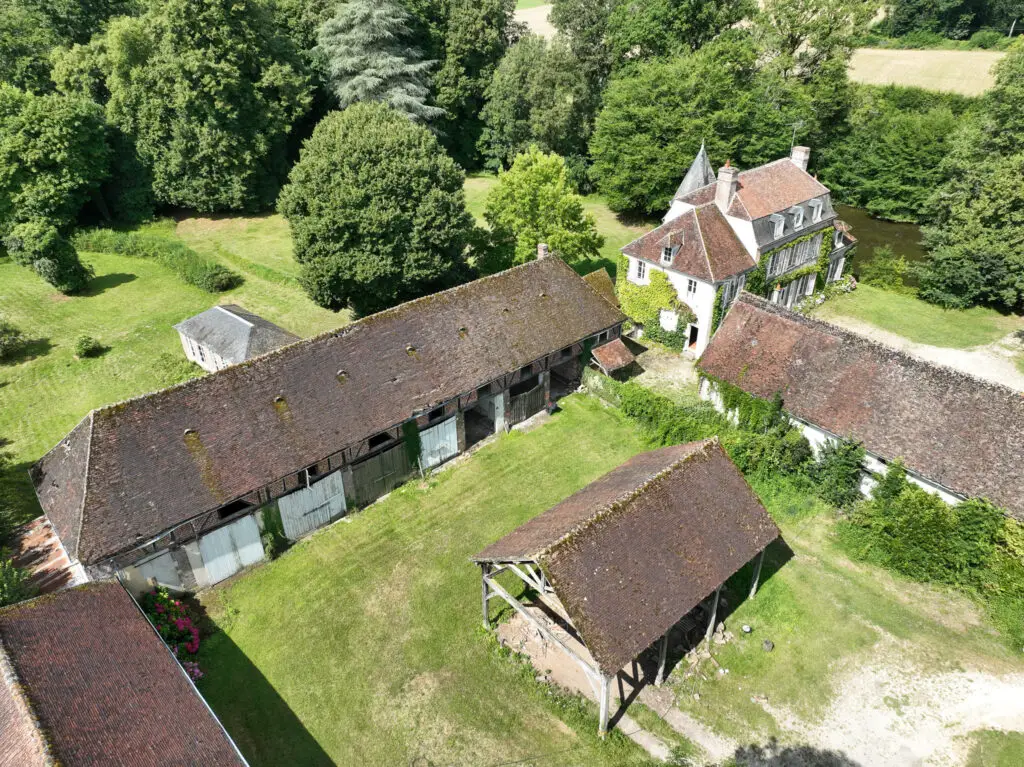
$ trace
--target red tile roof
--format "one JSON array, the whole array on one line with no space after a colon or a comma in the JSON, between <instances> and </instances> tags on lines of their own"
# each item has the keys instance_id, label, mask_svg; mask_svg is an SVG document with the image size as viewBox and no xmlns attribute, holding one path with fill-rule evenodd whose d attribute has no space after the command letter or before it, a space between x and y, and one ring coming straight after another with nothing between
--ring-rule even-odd
<instances>
[{"instance_id":1,"label":"red tile roof","mask_svg":"<svg viewBox=\"0 0 1024 767\"><path fill-rule=\"evenodd\" d=\"M738 175L738 187L729 209L729 215L748 220L758 219L773 213L784 212L794 205L829 193L828 189L809 174L796 165L788 158L784 158L743 172Z\"/></svg>"},{"instance_id":2,"label":"red tile roof","mask_svg":"<svg viewBox=\"0 0 1024 767\"><path fill-rule=\"evenodd\" d=\"M765 400L781 392L786 409L797 418L837 435L861 440L868 451L888 461L902 458L909 470L962 496L985 497L1024 520L1024 394L933 364L826 323L798 315L744 292L736 302L700 359L700 367L709 375L734 384Z\"/></svg>"},{"instance_id":3,"label":"red tile roof","mask_svg":"<svg viewBox=\"0 0 1024 767\"><path fill-rule=\"evenodd\" d=\"M134 547L193 518L281 479L427 410L624 321L623 315L560 259L550 257L389 309L332 332L282 348L252 360L156 393L94 411L34 467L34 479L39 500L72 558L90 565Z\"/></svg>"},{"instance_id":4,"label":"red tile roof","mask_svg":"<svg viewBox=\"0 0 1024 767\"><path fill-rule=\"evenodd\" d=\"M15 566L29 570L31 574L30 582L35 588L37 593L50 593L85 581L84 573L77 573L50 522L44 515L14 530L8 545L11 551L11 561Z\"/></svg>"},{"instance_id":5,"label":"red tile roof","mask_svg":"<svg viewBox=\"0 0 1024 767\"><path fill-rule=\"evenodd\" d=\"M777 537L779 530L716 439L659 449L637 456L483 550L475 559L482 562L539 561L593 657L605 673L615 673L638 655Z\"/></svg>"},{"instance_id":6,"label":"red tile roof","mask_svg":"<svg viewBox=\"0 0 1024 767\"><path fill-rule=\"evenodd\" d=\"M118 582L91 583L0 610L0 640L14 676L3 687L24 695L38 733L55 762L66 765L107 765L133 767L184 765L245 765L232 743L149 623ZM0 719L4 726L0 756L8 749L6 725L25 726L17 721ZM4 711L4 694L0 694L0 717ZM31 754L31 744L20 753Z\"/></svg>"},{"instance_id":7,"label":"red tile roof","mask_svg":"<svg viewBox=\"0 0 1024 767\"><path fill-rule=\"evenodd\" d=\"M755 263L716 206L712 204L684 212L622 248L624 254L709 282L716 282L754 268ZM667 246L676 248L671 263L666 265L661 262L662 249Z\"/></svg>"},{"instance_id":8,"label":"red tile roof","mask_svg":"<svg viewBox=\"0 0 1024 767\"><path fill-rule=\"evenodd\" d=\"M605 373L610 373L625 367L634 362L635 358L619 337L609 342L592 350L593 356Z\"/></svg>"}]
</instances>

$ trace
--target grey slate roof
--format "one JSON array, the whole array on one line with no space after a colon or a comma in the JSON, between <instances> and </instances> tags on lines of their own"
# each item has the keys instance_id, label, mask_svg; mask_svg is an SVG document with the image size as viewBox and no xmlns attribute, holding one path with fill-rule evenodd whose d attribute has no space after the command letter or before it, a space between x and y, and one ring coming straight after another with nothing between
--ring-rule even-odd
<instances>
[{"instance_id":1,"label":"grey slate roof","mask_svg":"<svg viewBox=\"0 0 1024 767\"><path fill-rule=\"evenodd\" d=\"M297 336L237 305L229 304L214 307L173 326L183 335L210 350L231 364L237 364L300 340Z\"/></svg>"},{"instance_id":2,"label":"grey slate roof","mask_svg":"<svg viewBox=\"0 0 1024 767\"><path fill-rule=\"evenodd\" d=\"M678 188L675 194L675 199L679 199L686 195L710 184L715 183L716 175L711 165L703 141L700 149Z\"/></svg>"},{"instance_id":3,"label":"grey slate roof","mask_svg":"<svg viewBox=\"0 0 1024 767\"><path fill-rule=\"evenodd\" d=\"M93 411L32 469L39 501L72 558L93 565L305 468L410 418L623 322L624 316L559 258L549 257L395 307L333 331L287 346L256 359L162 391Z\"/></svg>"}]
</instances>

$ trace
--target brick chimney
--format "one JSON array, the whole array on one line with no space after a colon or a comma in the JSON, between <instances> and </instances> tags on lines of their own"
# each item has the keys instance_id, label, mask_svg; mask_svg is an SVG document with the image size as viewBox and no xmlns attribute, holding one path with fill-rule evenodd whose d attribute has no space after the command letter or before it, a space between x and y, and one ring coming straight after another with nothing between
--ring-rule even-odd
<instances>
[{"instance_id":1,"label":"brick chimney","mask_svg":"<svg viewBox=\"0 0 1024 767\"><path fill-rule=\"evenodd\" d=\"M543 259L548 257L550 253L549 246L545 243L542 242L537 244L537 259Z\"/></svg>"},{"instance_id":2,"label":"brick chimney","mask_svg":"<svg viewBox=\"0 0 1024 767\"><path fill-rule=\"evenodd\" d=\"M791 152L791 160L796 166L805 171L807 171L810 157L810 149L805 146L793 146Z\"/></svg>"},{"instance_id":3,"label":"brick chimney","mask_svg":"<svg viewBox=\"0 0 1024 767\"><path fill-rule=\"evenodd\" d=\"M717 183L715 199L716 205L724 212L728 209L731 201L736 191L738 183L738 170L727 161L726 165L719 169L717 179Z\"/></svg>"}]
</instances>

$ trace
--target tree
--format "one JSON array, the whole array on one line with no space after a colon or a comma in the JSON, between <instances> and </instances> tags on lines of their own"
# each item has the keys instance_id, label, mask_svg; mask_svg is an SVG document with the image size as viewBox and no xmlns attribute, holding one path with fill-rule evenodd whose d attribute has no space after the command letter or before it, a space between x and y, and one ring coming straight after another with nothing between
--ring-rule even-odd
<instances>
[{"instance_id":1,"label":"tree","mask_svg":"<svg viewBox=\"0 0 1024 767\"><path fill-rule=\"evenodd\" d=\"M563 156L581 156L585 154L594 116L590 108L593 101L582 69L564 41L558 38L550 45L542 38L529 34L512 46L502 61L487 91L487 102L481 114L486 126L481 141L484 155L492 168L506 167L532 144L537 144L542 150L554 152Z\"/></svg>"},{"instance_id":2,"label":"tree","mask_svg":"<svg viewBox=\"0 0 1024 767\"><path fill-rule=\"evenodd\" d=\"M818 491L822 498L833 505L839 507L851 506L859 498L863 463L865 452L861 443L843 440L826 442L820 451L817 463L811 472L818 485Z\"/></svg>"},{"instance_id":3,"label":"tree","mask_svg":"<svg viewBox=\"0 0 1024 767\"><path fill-rule=\"evenodd\" d=\"M335 311L347 305L364 314L450 286L468 277L464 254L474 229L473 219L466 209L463 188L464 174L442 150L434 134L385 105L362 103L326 116L305 145L278 202L278 210L288 219L302 271L301 282L314 301Z\"/></svg>"},{"instance_id":4,"label":"tree","mask_svg":"<svg viewBox=\"0 0 1024 767\"><path fill-rule=\"evenodd\" d=\"M485 270L491 272L533 260L536 256L538 243L546 243L556 255L568 262L596 258L605 240L597 231L593 216L584 212L582 198L573 192L567 174L564 160L556 154L545 154L534 144L527 152L516 158L509 170L499 173L498 183L486 198L485 219L490 227L494 246L492 252L482 265Z\"/></svg>"},{"instance_id":5,"label":"tree","mask_svg":"<svg viewBox=\"0 0 1024 767\"><path fill-rule=\"evenodd\" d=\"M64 44L85 43L101 30L107 21L117 16L134 15L142 11L144 0L12 0L28 8L40 11L48 23Z\"/></svg>"},{"instance_id":6,"label":"tree","mask_svg":"<svg viewBox=\"0 0 1024 767\"><path fill-rule=\"evenodd\" d=\"M42 12L34 8L29 8L16 0L0 0L0 81L30 92L43 92L53 88L49 76L50 65L49 58L51 50L59 44L58 36Z\"/></svg>"},{"instance_id":7,"label":"tree","mask_svg":"<svg viewBox=\"0 0 1024 767\"><path fill-rule=\"evenodd\" d=\"M612 65L612 55L607 34L608 22L617 0L553 0L549 20L568 41L572 52L580 63L587 78L592 93L598 94L603 90Z\"/></svg>"},{"instance_id":8,"label":"tree","mask_svg":"<svg viewBox=\"0 0 1024 767\"><path fill-rule=\"evenodd\" d=\"M144 166L152 173L154 195L158 202L209 212L220 210L258 210L273 202L286 169L286 139L291 128L309 105L309 89L292 45L277 33L264 4L255 0L168 0L154 4L141 19L119 19L110 24L105 35L103 60L108 119L132 141Z\"/></svg>"},{"instance_id":9,"label":"tree","mask_svg":"<svg viewBox=\"0 0 1024 767\"><path fill-rule=\"evenodd\" d=\"M655 57L662 57L695 50L711 40L726 29L754 13L756 6L752 0L617 0L607 22L607 36L613 67L629 62Z\"/></svg>"},{"instance_id":10,"label":"tree","mask_svg":"<svg viewBox=\"0 0 1024 767\"><path fill-rule=\"evenodd\" d=\"M929 32L955 39L966 39L980 25L985 7L988 3L983 0L888 0L887 5L887 15L886 24L893 35L902 36L916 32Z\"/></svg>"},{"instance_id":11,"label":"tree","mask_svg":"<svg viewBox=\"0 0 1024 767\"><path fill-rule=\"evenodd\" d=\"M408 23L408 14L400 7L386 0L350 0L340 5L335 16L321 27L319 34L319 53L324 60L327 84L342 109L356 102L374 101L385 103L412 120L424 122L444 116L444 110L427 104L429 94L427 73L436 62L423 60L420 51L408 44L411 33Z\"/></svg>"},{"instance_id":12,"label":"tree","mask_svg":"<svg viewBox=\"0 0 1024 767\"><path fill-rule=\"evenodd\" d=\"M93 274L92 270L81 263L72 244L55 226L40 218L15 225L3 241L4 247L16 263L31 268L42 278L63 293L73 293L84 289Z\"/></svg>"}]
</instances>

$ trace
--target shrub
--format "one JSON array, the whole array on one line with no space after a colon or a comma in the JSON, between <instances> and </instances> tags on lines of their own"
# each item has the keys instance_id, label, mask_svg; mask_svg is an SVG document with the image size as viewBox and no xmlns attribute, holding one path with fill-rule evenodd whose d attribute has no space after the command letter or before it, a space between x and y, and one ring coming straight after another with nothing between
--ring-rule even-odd
<instances>
[{"instance_id":1,"label":"shrub","mask_svg":"<svg viewBox=\"0 0 1024 767\"><path fill-rule=\"evenodd\" d=\"M800 473L807 467L813 455L809 442L798 429L791 427L784 427L766 433L758 434L744 434L729 444L729 455L744 474L773 475L780 474L791 475Z\"/></svg>"},{"instance_id":2,"label":"shrub","mask_svg":"<svg viewBox=\"0 0 1024 767\"><path fill-rule=\"evenodd\" d=\"M82 335L75 341L75 355L81 358L89 358L101 356L107 349L103 344L93 337L86 335Z\"/></svg>"},{"instance_id":3,"label":"shrub","mask_svg":"<svg viewBox=\"0 0 1024 767\"><path fill-rule=\"evenodd\" d=\"M35 595L35 587L29 583L29 571L24 568L20 568L14 565L10 558L10 552L3 550L0 554L0 607L10 605L30 598Z\"/></svg>"},{"instance_id":4,"label":"shrub","mask_svg":"<svg viewBox=\"0 0 1024 767\"><path fill-rule=\"evenodd\" d=\"M969 40L969 46L973 48L990 49L999 47L1006 36L995 30L979 30L972 35Z\"/></svg>"},{"instance_id":5,"label":"shrub","mask_svg":"<svg viewBox=\"0 0 1024 767\"><path fill-rule=\"evenodd\" d=\"M172 598L166 589L160 588L142 595L141 606L161 637L189 675L195 681L203 676L198 664L197 659L200 643L199 631L181 599Z\"/></svg>"},{"instance_id":6,"label":"shrub","mask_svg":"<svg viewBox=\"0 0 1024 767\"><path fill-rule=\"evenodd\" d=\"M732 431L732 425L707 402L696 405L680 405L635 383L626 383L619 391L620 407L624 414L640 423L651 440L658 445L678 444L703 439Z\"/></svg>"},{"instance_id":7,"label":"shrub","mask_svg":"<svg viewBox=\"0 0 1024 767\"><path fill-rule=\"evenodd\" d=\"M78 233L73 240L80 250L109 253L151 259L174 271L182 281L211 293L222 292L238 286L243 281L240 276L212 260L202 256L181 242L164 237L133 232L122 232L106 229L98 229Z\"/></svg>"},{"instance_id":8,"label":"shrub","mask_svg":"<svg viewBox=\"0 0 1024 767\"><path fill-rule=\"evenodd\" d=\"M21 330L14 325L1 319L0 320L0 361L9 358L23 348L27 341Z\"/></svg>"},{"instance_id":9,"label":"shrub","mask_svg":"<svg viewBox=\"0 0 1024 767\"><path fill-rule=\"evenodd\" d=\"M54 226L39 220L14 226L4 241L4 246L15 262L33 269L39 276L65 294L82 290L93 275L93 271L80 262L74 247Z\"/></svg>"},{"instance_id":10,"label":"shrub","mask_svg":"<svg viewBox=\"0 0 1024 767\"><path fill-rule=\"evenodd\" d=\"M912 294L917 292L905 284L905 280L910 274L911 266L902 255L896 256L889 245L874 248L872 259L864 263L860 270L861 280L865 283L892 292L907 294Z\"/></svg>"},{"instance_id":11,"label":"shrub","mask_svg":"<svg viewBox=\"0 0 1024 767\"><path fill-rule=\"evenodd\" d=\"M863 446L858 442L841 440L826 442L819 455L817 463L812 467L812 476L817 481L819 493L824 500L840 508L852 505L860 496L860 488L863 462L865 453Z\"/></svg>"},{"instance_id":12,"label":"shrub","mask_svg":"<svg viewBox=\"0 0 1024 767\"><path fill-rule=\"evenodd\" d=\"M274 560L290 547L290 542L284 532L279 507L274 503L264 507L261 512L263 527L261 538L268 557Z\"/></svg>"}]
</instances>

